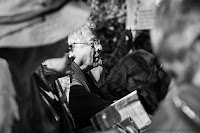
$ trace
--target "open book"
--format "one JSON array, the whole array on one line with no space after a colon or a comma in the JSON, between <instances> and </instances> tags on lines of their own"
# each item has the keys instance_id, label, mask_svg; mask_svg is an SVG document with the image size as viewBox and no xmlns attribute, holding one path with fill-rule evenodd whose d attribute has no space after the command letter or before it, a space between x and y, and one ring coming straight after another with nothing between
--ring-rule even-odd
<instances>
[{"instance_id":1,"label":"open book","mask_svg":"<svg viewBox=\"0 0 200 133\"><path fill-rule=\"evenodd\" d=\"M91 120L92 123L95 128L101 130L106 130L112 128L117 124L115 123L121 123L126 120L129 119L131 119L132 123L137 130L140 131L142 130L151 123L151 121L149 117L141 103L138 97L137 92L138 91L134 91L119 100L115 102L103 110L99 112L92 117Z\"/></svg>"}]
</instances>

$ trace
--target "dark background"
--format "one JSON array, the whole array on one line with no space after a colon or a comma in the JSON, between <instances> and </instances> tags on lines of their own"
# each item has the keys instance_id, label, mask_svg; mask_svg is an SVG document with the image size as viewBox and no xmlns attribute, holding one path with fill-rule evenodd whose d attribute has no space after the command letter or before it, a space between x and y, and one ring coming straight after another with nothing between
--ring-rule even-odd
<instances>
[{"instance_id":1,"label":"dark background","mask_svg":"<svg viewBox=\"0 0 200 133\"><path fill-rule=\"evenodd\" d=\"M100 40L103 47L102 57L104 60L104 64L106 68L108 71L116 64L118 60L127 54L130 50L131 49L138 49L142 48L148 50L146 51L152 52L151 50L149 38L149 31L137 31L136 37L134 40L131 35L131 31L125 29L126 17L126 5L125 0L81 0L87 3L91 8L92 11L90 19L95 22L97 26L96 29L97 36L98 36Z\"/></svg>"}]
</instances>

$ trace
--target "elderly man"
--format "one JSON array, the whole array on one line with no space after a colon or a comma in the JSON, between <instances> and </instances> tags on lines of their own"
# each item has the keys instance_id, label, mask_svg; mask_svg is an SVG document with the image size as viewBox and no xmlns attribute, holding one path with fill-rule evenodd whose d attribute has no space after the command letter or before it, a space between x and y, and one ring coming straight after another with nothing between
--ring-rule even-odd
<instances>
[{"instance_id":1,"label":"elderly man","mask_svg":"<svg viewBox=\"0 0 200 133\"><path fill-rule=\"evenodd\" d=\"M152 39L153 47L154 51L159 58L165 70L173 79L174 85L169 92L167 97L162 104L153 121L147 132L171 133L172 132L183 132L200 133L200 108L199 104L200 98L200 81L199 83L200 75L200 21L200 0L163 0L160 5L157 11L155 27L152 31L151 35Z\"/></svg>"},{"instance_id":2,"label":"elderly man","mask_svg":"<svg viewBox=\"0 0 200 133\"><path fill-rule=\"evenodd\" d=\"M106 107L113 102L110 101L104 100L102 100L98 93L94 93L94 89L91 85L92 80L88 81L86 78L85 74L87 75L88 72L93 68L97 67L100 59L100 53L102 50L102 46L96 36L94 32L94 30L95 26L93 22L89 21L89 22L84 25L84 26L73 33L68 37L68 42L72 49L73 49L75 56L74 62L72 64L72 68L74 71L72 82L70 90L69 108L74 118L77 128L82 128L91 125L90 120L92 116Z\"/></svg>"}]
</instances>

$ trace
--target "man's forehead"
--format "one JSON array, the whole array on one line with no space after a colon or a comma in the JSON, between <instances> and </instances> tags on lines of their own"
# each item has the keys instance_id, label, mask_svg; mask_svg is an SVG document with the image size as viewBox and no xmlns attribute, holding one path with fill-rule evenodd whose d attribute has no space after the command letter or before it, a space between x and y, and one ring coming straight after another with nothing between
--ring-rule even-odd
<instances>
[{"instance_id":1,"label":"man's forehead","mask_svg":"<svg viewBox=\"0 0 200 133\"><path fill-rule=\"evenodd\" d=\"M89 30L85 31L85 33L83 39L84 39L89 42L90 41L94 41L92 40L96 39L96 36L92 30Z\"/></svg>"}]
</instances>

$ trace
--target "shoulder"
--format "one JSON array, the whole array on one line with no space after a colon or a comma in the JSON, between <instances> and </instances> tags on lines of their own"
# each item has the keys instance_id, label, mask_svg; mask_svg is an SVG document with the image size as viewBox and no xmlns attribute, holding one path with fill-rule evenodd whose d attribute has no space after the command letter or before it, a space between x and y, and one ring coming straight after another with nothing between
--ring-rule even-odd
<instances>
[{"instance_id":1,"label":"shoulder","mask_svg":"<svg viewBox=\"0 0 200 133\"><path fill-rule=\"evenodd\" d=\"M86 94L90 94L90 93L85 87L80 84L75 84L71 86L70 89L70 96L82 95Z\"/></svg>"}]
</instances>

